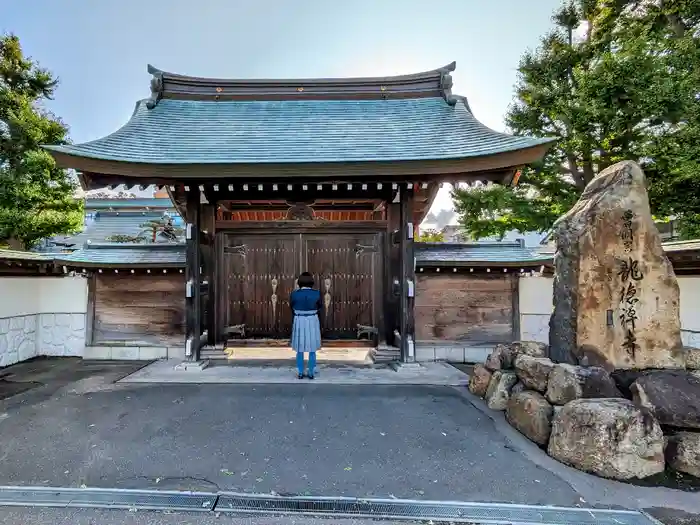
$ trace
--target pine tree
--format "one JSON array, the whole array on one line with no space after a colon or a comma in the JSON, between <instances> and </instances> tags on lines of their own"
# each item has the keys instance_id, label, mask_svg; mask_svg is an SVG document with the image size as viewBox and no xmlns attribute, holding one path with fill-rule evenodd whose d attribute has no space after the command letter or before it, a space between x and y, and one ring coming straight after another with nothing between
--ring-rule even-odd
<instances>
[{"instance_id":1,"label":"pine tree","mask_svg":"<svg viewBox=\"0 0 700 525\"><path fill-rule=\"evenodd\" d=\"M51 99L58 84L57 79L35 62L23 55L19 40L15 35L0 36L0 242L17 249L29 249L41 239L55 235L72 233L81 227L83 219L83 202L75 198L76 184L67 171L57 167L52 157L41 148L41 144L61 144L67 142L67 128L62 122L43 107L42 102Z\"/></svg>"},{"instance_id":2,"label":"pine tree","mask_svg":"<svg viewBox=\"0 0 700 525\"><path fill-rule=\"evenodd\" d=\"M547 231L558 217L573 205L586 185L597 173L619 160L628 159L640 162L647 173L652 210L661 217L672 215L679 219L682 233L687 237L700 235L700 195L695 188L700 188L699 151L700 110L698 104L700 89L700 23L700 0L569 0L553 16L555 28L545 36L536 50L526 52L521 60L515 101L506 114L506 123L514 134L557 138L557 143L539 165L524 170L517 188L499 186L455 191L453 195L462 226L473 238L502 235L509 231Z\"/></svg>"}]
</instances>

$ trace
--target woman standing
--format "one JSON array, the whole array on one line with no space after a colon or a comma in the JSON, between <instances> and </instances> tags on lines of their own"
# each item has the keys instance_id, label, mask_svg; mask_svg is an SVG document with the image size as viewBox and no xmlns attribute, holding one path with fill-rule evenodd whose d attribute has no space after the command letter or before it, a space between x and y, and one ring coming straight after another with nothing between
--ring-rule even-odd
<instances>
[{"instance_id":1,"label":"woman standing","mask_svg":"<svg viewBox=\"0 0 700 525\"><path fill-rule=\"evenodd\" d=\"M313 289L314 280L310 272L302 272L297 281L299 289L293 291L290 296L290 304L293 314L293 322L291 344L292 348L297 352L296 360L299 380L304 378L304 353L309 352L308 371L308 378L313 380L316 361L316 352L321 346L321 336L319 314L322 307L321 291Z\"/></svg>"}]
</instances>

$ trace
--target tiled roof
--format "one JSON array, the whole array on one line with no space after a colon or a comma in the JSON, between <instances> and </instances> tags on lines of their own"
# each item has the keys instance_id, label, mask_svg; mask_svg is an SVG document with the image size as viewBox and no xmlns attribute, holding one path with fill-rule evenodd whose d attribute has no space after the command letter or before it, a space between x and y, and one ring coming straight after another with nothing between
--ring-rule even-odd
<instances>
[{"instance_id":1,"label":"tiled roof","mask_svg":"<svg viewBox=\"0 0 700 525\"><path fill-rule=\"evenodd\" d=\"M423 265L477 265L483 263L497 264L520 263L542 264L552 259L550 255L539 253L536 249L525 247L520 243L498 242L477 242L473 243L422 243L416 244L415 254L417 262Z\"/></svg>"},{"instance_id":2,"label":"tiled roof","mask_svg":"<svg viewBox=\"0 0 700 525\"><path fill-rule=\"evenodd\" d=\"M160 164L301 163L372 161L444 160L474 157L519 150L550 142L550 140L506 135L487 128L474 117L461 99L452 107L441 97L380 100L274 100L214 101L163 99L150 111L144 101L139 102L131 118L126 125L110 135L85 144L46 146L50 150L93 159Z\"/></svg>"},{"instance_id":3,"label":"tiled roof","mask_svg":"<svg viewBox=\"0 0 700 525\"><path fill-rule=\"evenodd\" d=\"M185 267L185 246L181 244L151 244L145 245L124 243L126 244L90 244L69 254L56 255L56 264L63 264L75 267L83 264L89 266L133 266L170 267Z\"/></svg>"},{"instance_id":4,"label":"tiled roof","mask_svg":"<svg viewBox=\"0 0 700 525\"><path fill-rule=\"evenodd\" d=\"M27 261L46 262L51 263L53 259L53 254L32 252L4 249L0 249L0 260Z\"/></svg>"},{"instance_id":5,"label":"tiled roof","mask_svg":"<svg viewBox=\"0 0 700 525\"><path fill-rule=\"evenodd\" d=\"M76 235L53 240L56 242L69 245L82 245L89 241L91 243L107 243L109 237L116 235L121 235L135 237L143 232L141 225L150 220L160 219L164 216L163 212L134 212L130 211L120 212L101 211L96 213L95 217L86 227L82 232ZM156 236L156 243L167 243L167 241L160 236Z\"/></svg>"},{"instance_id":6,"label":"tiled roof","mask_svg":"<svg viewBox=\"0 0 700 525\"><path fill-rule=\"evenodd\" d=\"M139 208L143 209L147 208L163 210L171 210L175 214L175 209L171 200L167 198L143 198L121 199L101 199L87 198L85 202L85 210L104 210L130 208Z\"/></svg>"},{"instance_id":7,"label":"tiled roof","mask_svg":"<svg viewBox=\"0 0 700 525\"><path fill-rule=\"evenodd\" d=\"M663 247L666 252L691 251L700 250L700 239L693 239L695 240L677 241L673 241L662 243Z\"/></svg>"}]
</instances>

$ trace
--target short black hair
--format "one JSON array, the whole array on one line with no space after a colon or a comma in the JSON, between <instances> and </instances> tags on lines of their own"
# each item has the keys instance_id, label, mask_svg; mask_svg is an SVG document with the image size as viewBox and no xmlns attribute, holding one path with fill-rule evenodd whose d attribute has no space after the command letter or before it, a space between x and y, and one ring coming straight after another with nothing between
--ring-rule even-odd
<instances>
[{"instance_id":1,"label":"short black hair","mask_svg":"<svg viewBox=\"0 0 700 525\"><path fill-rule=\"evenodd\" d=\"M314 279L312 275L308 272L304 272L300 274L297 283L300 288L304 287L311 288L314 286Z\"/></svg>"}]
</instances>

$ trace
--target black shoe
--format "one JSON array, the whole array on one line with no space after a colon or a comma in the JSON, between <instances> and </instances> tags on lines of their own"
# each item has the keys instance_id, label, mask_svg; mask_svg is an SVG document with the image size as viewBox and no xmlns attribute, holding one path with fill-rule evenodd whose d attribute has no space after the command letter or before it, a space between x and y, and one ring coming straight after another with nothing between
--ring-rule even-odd
<instances>
[{"instance_id":1,"label":"black shoe","mask_svg":"<svg viewBox=\"0 0 700 525\"><path fill-rule=\"evenodd\" d=\"M298 374L298 379L300 379L300 380L304 378L304 375L302 374Z\"/></svg>"},{"instance_id":2,"label":"black shoe","mask_svg":"<svg viewBox=\"0 0 700 525\"><path fill-rule=\"evenodd\" d=\"M314 379L314 375L308 375L308 377L307 375L308 379L312 380Z\"/></svg>"}]
</instances>

